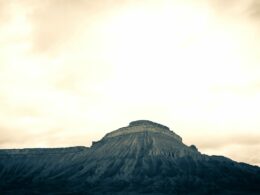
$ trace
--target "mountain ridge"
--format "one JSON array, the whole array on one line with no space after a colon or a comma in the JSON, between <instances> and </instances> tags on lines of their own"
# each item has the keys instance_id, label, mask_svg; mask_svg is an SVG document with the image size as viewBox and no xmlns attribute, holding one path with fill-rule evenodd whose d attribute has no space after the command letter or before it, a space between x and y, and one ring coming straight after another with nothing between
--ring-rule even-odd
<instances>
[{"instance_id":1,"label":"mountain ridge","mask_svg":"<svg viewBox=\"0 0 260 195\"><path fill-rule=\"evenodd\" d=\"M63 194L67 193L72 194L155 194L256 194L260 192L260 168L243 163L238 163L232 160L222 156L209 156L205 154L201 154L194 145L188 146L183 143L181 137L167 127L158 123L146 120L131 121L128 126L120 128L107 134L100 140L93 143L91 147L78 147L46 149L0 150L0 194Z\"/></svg>"},{"instance_id":2,"label":"mountain ridge","mask_svg":"<svg viewBox=\"0 0 260 195\"><path fill-rule=\"evenodd\" d=\"M107 137L112 137L116 136L129 134L134 133L147 132L151 132L167 134L167 135L175 137L175 139L181 142L182 140L182 138L178 135L172 131L166 126L147 120L138 120L136 121L130 122L128 126L127 127L123 127L109 133L104 136Z\"/></svg>"}]
</instances>

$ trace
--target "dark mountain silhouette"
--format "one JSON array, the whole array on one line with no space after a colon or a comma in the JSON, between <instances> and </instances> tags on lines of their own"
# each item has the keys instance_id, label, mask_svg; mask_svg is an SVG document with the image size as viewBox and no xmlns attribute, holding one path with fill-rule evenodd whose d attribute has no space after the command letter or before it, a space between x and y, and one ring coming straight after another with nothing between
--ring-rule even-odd
<instances>
[{"instance_id":1,"label":"dark mountain silhouette","mask_svg":"<svg viewBox=\"0 0 260 195\"><path fill-rule=\"evenodd\" d=\"M194 145L190 146L183 144L182 138L165 126L150 121L143 120L131 122L127 127L121 128L106 135L98 142L94 142L90 148L84 147L59 148L51 149L24 149L0 150L0 194L123 194L135 195L140 194L188 194L260 194L260 169L259 167L237 162L222 156L210 156L200 153Z\"/></svg>"}]
</instances>

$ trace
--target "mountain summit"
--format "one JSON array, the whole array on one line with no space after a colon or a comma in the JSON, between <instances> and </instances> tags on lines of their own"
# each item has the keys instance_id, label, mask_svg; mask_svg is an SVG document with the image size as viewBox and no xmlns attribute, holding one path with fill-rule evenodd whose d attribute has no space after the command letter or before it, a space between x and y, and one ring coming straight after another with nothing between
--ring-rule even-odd
<instances>
[{"instance_id":1,"label":"mountain summit","mask_svg":"<svg viewBox=\"0 0 260 195\"><path fill-rule=\"evenodd\" d=\"M134 121L129 124L129 126L121 128L110 133L106 135L106 138L111 137L136 133L158 133L173 137L177 140L176 141L180 142L182 141L181 137L176 134L172 131L166 126L147 120L137 120L139 121Z\"/></svg>"},{"instance_id":2,"label":"mountain summit","mask_svg":"<svg viewBox=\"0 0 260 195\"><path fill-rule=\"evenodd\" d=\"M147 120L132 121L128 126L120 128L105 135L100 141L94 142L90 148L81 147L45 149L0 150L0 194L67 194L129 194L133 195L142 194L255 194L260 194L260 168L243 163L238 163L222 156L210 156L200 153L194 145L188 146L183 143L181 137L167 127L163 125Z\"/></svg>"}]
</instances>

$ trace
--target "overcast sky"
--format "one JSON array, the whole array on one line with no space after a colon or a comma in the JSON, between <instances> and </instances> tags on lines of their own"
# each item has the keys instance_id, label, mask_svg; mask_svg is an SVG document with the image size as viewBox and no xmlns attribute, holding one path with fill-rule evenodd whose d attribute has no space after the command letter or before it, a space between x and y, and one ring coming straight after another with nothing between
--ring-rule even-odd
<instances>
[{"instance_id":1,"label":"overcast sky","mask_svg":"<svg viewBox=\"0 0 260 195\"><path fill-rule=\"evenodd\" d=\"M227 155L235 160L260 165L260 11L259 0L94 0L0 0L0 148L53 147L82 145L90 146L92 141L96 141L109 132L123 126L127 126L130 121L141 119L148 119L168 126L183 138L185 144L195 144L202 153Z\"/></svg>"}]
</instances>

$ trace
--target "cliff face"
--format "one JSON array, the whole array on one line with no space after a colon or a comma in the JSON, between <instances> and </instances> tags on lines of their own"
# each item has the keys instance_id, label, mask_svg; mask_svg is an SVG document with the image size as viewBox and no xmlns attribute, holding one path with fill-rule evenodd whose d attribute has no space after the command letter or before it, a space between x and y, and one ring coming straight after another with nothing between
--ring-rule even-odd
<instances>
[{"instance_id":1,"label":"cliff face","mask_svg":"<svg viewBox=\"0 0 260 195\"><path fill-rule=\"evenodd\" d=\"M174 140L178 142L182 142L182 141L181 137L176 134L167 127L160 124L145 120L141 120L137 121L134 121L129 124L129 126L121 128L106 135L105 138L113 137L121 135L125 135L129 134L147 132L152 132L160 134L164 134L172 137L176 139Z\"/></svg>"},{"instance_id":2,"label":"cliff face","mask_svg":"<svg viewBox=\"0 0 260 195\"><path fill-rule=\"evenodd\" d=\"M236 162L221 156L209 156L201 154L195 146L187 146L182 143L181 137L176 134L167 127L154 122L141 120L132 122L128 126L119 129L107 134L103 139L95 143L89 148L82 147L50 149L0 150L0 194L10 193L17 194L36 194L61 193L84 194L154 194L201 194L234 193L251 194L260 192L260 168L258 167Z\"/></svg>"}]
</instances>

